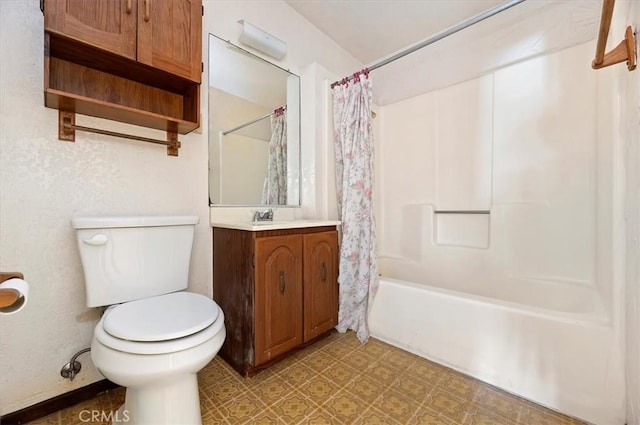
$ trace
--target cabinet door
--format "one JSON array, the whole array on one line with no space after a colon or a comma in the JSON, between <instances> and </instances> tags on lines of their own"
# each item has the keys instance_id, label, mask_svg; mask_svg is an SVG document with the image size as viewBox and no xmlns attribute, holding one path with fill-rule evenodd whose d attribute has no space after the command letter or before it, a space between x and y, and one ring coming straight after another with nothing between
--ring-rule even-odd
<instances>
[{"instance_id":1,"label":"cabinet door","mask_svg":"<svg viewBox=\"0 0 640 425\"><path fill-rule=\"evenodd\" d=\"M286 352L302 343L302 237L297 235L257 238L255 246L255 318L255 361L254 365L258 365Z\"/></svg>"},{"instance_id":2,"label":"cabinet door","mask_svg":"<svg viewBox=\"0 0 640 425\"><path fill-rule=\"evenodd\" d=\"M78 40L101 49L136 60L136 0L47 0L45 4L45 30Z\"/></svg>"},{"instance_id":3,"label":"cabinet door","mask_svg":"<svg viewBox=\"0 0 640 425\"><path fill-rule=\"evenodd\" d=\"M304 269L303 273L304 279L304 342L312 339L337 325L338 311L338 289L337 278L338 270L337 231L305 234L303 239L304 261Z\"/></svg>"},{"instance_id":4,"label":"cabinet door","mask_svg":"<svg viewBox=\"0 0 640 425\"><path fill-rule=\"evenodd\" d=\"M137 57L139 62L152 66L197 82L201 81L202 0L138 0L138 44Z\"/></svg>"}]
</instances>

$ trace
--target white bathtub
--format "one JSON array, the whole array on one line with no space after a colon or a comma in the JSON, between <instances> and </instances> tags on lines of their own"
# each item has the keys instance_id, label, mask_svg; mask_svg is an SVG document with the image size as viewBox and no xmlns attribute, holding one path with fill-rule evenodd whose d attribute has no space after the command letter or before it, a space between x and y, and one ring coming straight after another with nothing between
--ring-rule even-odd
<instances>
[{"instance_id":1,"label":"white bathtub","mask_svg":"<svg viewBox=\"0 0 640 425\"><path fill-rule=\"evenodd\" d=\"M526 282L517 290L491 294L491 286L483 286L480 295L388 278L381 276L380 285L369 315L369 325L372 336L421 356L440 363L548 407L599 425L623 425L625 421L625 386L620 339L600 305L596 292L579 285L552 285L545 282ZM512 294L521 294L519 299Z\"/></svg>"}]
</instances>

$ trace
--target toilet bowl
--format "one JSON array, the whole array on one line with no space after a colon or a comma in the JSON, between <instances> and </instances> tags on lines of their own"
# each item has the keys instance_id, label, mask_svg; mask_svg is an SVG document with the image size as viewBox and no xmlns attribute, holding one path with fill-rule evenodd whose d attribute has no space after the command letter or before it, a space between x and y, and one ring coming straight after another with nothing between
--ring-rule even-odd
<instances>
[{"instance_id":1,"label":"toilet bowl","mask_svg":"<svg viewBox=\"0 0 640 425\"><path fill-rule=\"evenodd\" d=\"M202 295L183 291L188 288L188 275L194 230L199 218L192 216L175 217L98 217L76 218L71 221L74 226L85 278L88 307L108 306L95 328L91 346L91 357L97 369L109 380L126 388L125 403L113 418L134 425L146 424L151 425L202 424L201 417L197 373L215 357L226 337L223 312L213 300Z\"/></svg>"},{"instance_id":2,"label":"toilet bowl","mask_svg":"<svg viewBox=\"0 0 640 425\"><path fill-rule=\"evenodd\" d=\"M96 326L91 348L92 360L100 372L108 379L127 388L125 404L122 409L127 415L116 415L128 419L129 424L201 424L197 377L197 373L212 360L224 342L225 336L224 317L222 312L212 300L198 294L178 292L110 307ZM164 325L169 322L175 324L169 329ZM175 337L182 333L187 335Z\"/></svg>"}]
</instances>

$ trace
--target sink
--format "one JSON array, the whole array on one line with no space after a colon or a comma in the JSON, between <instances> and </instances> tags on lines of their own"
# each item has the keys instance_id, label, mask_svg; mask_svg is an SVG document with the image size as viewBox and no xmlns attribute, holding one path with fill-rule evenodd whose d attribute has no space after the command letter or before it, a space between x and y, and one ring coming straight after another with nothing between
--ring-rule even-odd
<instances>
[{"instance_id":1,"label":"sink","mask_svg":"<svg viewBox=\"0 0 640 425\"><path fill-rule=\"evenodd\" d=\"M250 231L273 230L299 228L325 226L336 226L340 224L340 221L326 220L321 220L303 219L297 220L285 220L259 221L255 222L251 220L243 221L212 221L211 224L213 227L217 227L242 230Z\"/></svg>"}]
</instances>

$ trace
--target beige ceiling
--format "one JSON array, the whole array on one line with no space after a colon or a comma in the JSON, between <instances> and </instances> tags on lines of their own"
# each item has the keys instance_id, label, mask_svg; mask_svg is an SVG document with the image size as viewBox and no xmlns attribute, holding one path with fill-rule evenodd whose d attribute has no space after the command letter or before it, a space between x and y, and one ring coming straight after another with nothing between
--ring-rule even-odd
<instances>
[{"instance_id":1,"label":"beige ceiling","mask_svg":"<svg viewBox=\"0 0 640 425\"><path fill-rule=\"evenodd\" d=\"M517 62L586 42L593 42L597 34L602 0L527 0L503 12L374 71L374 102L379 105L389 104L440 88L472 79ZM367 66L418 43L443 30L506 1L498 0L284 0L291 6L356 58ZM584 66L590 66L590 59L586 59Z\"/></svg>"},{"instance_id":2,"label":"beige ceiling","mask_svg":"<svg viewBox=\"0 0 640 425\"><path fill-rule=\"evenodd\" d=\"M323 0L286 0L286 2L309 21L364 64L368 64L426 38L460 22L504 2L506 0Z\"/></svg>"}]
</instances>

